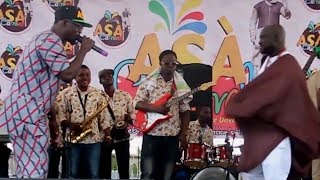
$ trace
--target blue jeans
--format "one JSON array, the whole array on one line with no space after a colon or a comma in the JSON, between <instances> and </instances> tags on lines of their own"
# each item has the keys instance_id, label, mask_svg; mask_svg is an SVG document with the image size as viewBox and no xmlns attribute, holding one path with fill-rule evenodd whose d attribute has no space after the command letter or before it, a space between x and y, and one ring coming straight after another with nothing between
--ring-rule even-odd
<instances>
[{"instance_id":1,"label":"blue jeans","mask_svg":"<svg viewBox=\"0 0 320 180\"><path fill-rule=\"evenodd\" d=\"M141 169L142 173L141 175L141 179L149 179L166 180L170 180L172 175L179 149L179 142L177 136L158 136L144 135L143 138L141 157Z\"/></svg>"},{"instance_id":2,"label":"blue jeans","mask_svg":"<svg viewBox=\"0 0 320 180\"><path fill-rule=\"evenodd\" d=\"M99 169L100 159L101 143L95 143L93 144L71 144L71 162L70 166L71 172L71 178L81 178L82 173L84 173L80 171L85 171L86 173L86 177L84 178L99 179Z\"/></svg>"}]
</instances>

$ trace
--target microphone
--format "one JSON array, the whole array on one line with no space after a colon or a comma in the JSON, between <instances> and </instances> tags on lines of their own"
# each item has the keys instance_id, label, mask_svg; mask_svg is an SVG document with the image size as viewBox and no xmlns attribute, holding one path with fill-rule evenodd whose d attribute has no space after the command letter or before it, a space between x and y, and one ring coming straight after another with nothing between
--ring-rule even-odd
<instances>
[{"instance_id":1,"label":"microphone","mask_svg":"<svg viewBox=\"0 0 320 180\"><path fill-rule=\"evenodd\" d=\"M107 56L109 54L107 52L100 48L95 45L93 45L92 49L104 56ZM75 39L81 43L83 38L82 36L78 35L77 35Z\"/></svg>"},{"instance_id":2,"label":"microphone","mask_svg":"<svg viewBox=\"0 0 320 180\"><path fill-rule=\"evenodd\" d=\"M225 139L225 143L229 143L229 130L226 134Z\"/></svg>"}]
</instances>

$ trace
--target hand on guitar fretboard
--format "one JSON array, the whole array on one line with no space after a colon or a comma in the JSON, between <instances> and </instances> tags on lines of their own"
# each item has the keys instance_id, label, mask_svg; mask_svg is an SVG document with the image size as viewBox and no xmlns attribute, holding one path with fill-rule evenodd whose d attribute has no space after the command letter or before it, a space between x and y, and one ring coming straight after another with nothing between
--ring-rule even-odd
<instances>
[{"instance_id":1,"label":"hand on guitar fretboard","mask_svg":"<svg viewBox=\"0 0 320 180\"><path fill-rule=\"evenodd\" d=\"M316 70L309 70L310 67L312 63L316 57L319 59L320 59L320 47L315 47L313 50L313 54L311 54L308 60L304 66L303 69L302 69L306 76L306 78L307 80L309 76L310 77L313 73L314 74Z\"/></svg>"}]
</instances>

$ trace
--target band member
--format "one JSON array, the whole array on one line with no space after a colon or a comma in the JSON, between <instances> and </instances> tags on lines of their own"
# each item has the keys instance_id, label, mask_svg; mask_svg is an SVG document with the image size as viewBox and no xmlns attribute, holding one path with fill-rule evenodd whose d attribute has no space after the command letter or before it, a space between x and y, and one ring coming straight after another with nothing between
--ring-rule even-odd
<instances>
[{"instance_id":1,"label":"band member","mask_svg":"<svg viewBox=\"0 0 320 180\"><path fill-rule=\"evenodd\" d=\"M270 25L279 25L280 23L280 15L284 17L286 19L290 19L291 17L291 13L289 9L288 10L288 5L287 0L263 0L255 5L253 9L252 15L250 21L250 39L253 44L253 64L257 73L263 63L260 63L261 56L259 50L259 36L263 28Z\"/></svg>"},{"instance_id":2,"label":"band member","mask_svg":"<svg viewBox=\"0 0 320 180\"><path fill-rule=\"evenodd\" d=\"M264 62L257 78L250 82L238 93L233 96L226 105L225 111L228 116L235 119L244 137L244 144L241 150L240 162L238 168L241 173L244 180L249 179L258 179L275 180L298 179L298 176L306 175L310 169L311 165L311 160L317 157L319 151L320 133L320 129L317 123L320 117L309 96L305 79L305 75L302 71L296 59L285 50L285 31L281 25L272 25L264 28L261 33L260 38L261 53L269 55L268 59Z\"/></svg>"},{"instance_id":3,"label":"band member","mask_svg":"<svg viewBox=\"0 0 320 180\"><path fill-rule=\"evenodd\" d=\"M5 142L0 142L0 177L3 178L8 178L9 174L8 169L9 165L8 161L11 153L11 149L8 148ZM0 100L0 110L2 107L3 103L1 99ZM2 92L1 85L0 87L0 93Z\"/></svg>"},{"instance_id":4,"label":"band member","mask_svg":"<svg viewBox=\"0 0 320 180\"><path fill-rule=\"evenodd\" d=\"M9 161L8 163L11 153L11 149L9 148L8 147L6 143L8 142L0 142L0 178L8 178L9 176L9 171L8 173L9 167Z\"/></svg>"},{"instance_id":5,"label":"band member","mask_svg":"<svg viewBox=\"0 0 320 180\"><path fill-rule=\"evenodd\" d=\"M13 146L15 158L17 162L17 167L16 174L17 178L46 178L48 170L48 156L47 151L49 144L48 140L49 132L47 121L47 113L49 112L59 90L60 81L70 81L76 76L83 62L85 55L90 51L95 42L88 38L84 38L80 49L76 54L75 59L70 63L65 52L63 42L69 41L73 45L75 42L75 36L81 34L83 27L91 27L93 26L84 21L83 16L78 16L79 14L83 15L82 11L78 7L70 6L63 6L55 11L55 20L54 24L50 30L43 32L36 36L24 49L22 57L16 66L13 77L11 91L8 96L4 101L4 105L0 112L0 128L7 124L8 133Z\"/></svg>"},{"instance_id":6,"label":"band member","mask_svg":"<svg viewBox=\"0 0 320 180\"><path fill-rule=\"evenodd\" d=\"M189 143L193 142L194 143L201 143L205 144L209 146L213 146L213 131L207 124L207 123L212 121L211 108L211 107L204 106L200 106L195 110L197 111L198 119L195 121L191 121L189 125L188 135L187 138Z\"/></svg>"},{"instance_id":7,"label":"band member","mask_svg":"<svg viewBox=\"0 0 320 180\"><path fill-rule=\"evenodd\" d=\"M112 150L115 150L119 173L120 179L129 179L129 163L130 155L129 146L130 148L129 138L130 136L127 130L127 126L130 122L130 117L133 112L133 108L132 99L129 93L124 91L115 89L113 85L114 81L113 79L114 71L111 69L105 69L99 72L99 79L104 88L104 90L107 95L109 100L108 102L110 106L108 109L109 110L108 117L109 123L112 128L110 133L106 136L110 141L103 143L101 152L100 165L100 178L107 179L111 179L111 172L112 168L111 164L112 160Z\"/></svg>"},{"instance_id":8,"label":"band member","mask_svg":"<svg viewBox=\"0 0 320 180\"><path fill-rule=\"evenodd\" d=\"M172 94L172 99L182 95L190 90L188 86L181 75L175 70L178 63L176 53L170 50L165 50L159 55L160 64L160 68L150 74L144 82L140 85L134 100L134 105L135 109L149 112L173 115L170 119L158 124L149 132L143 135L141 158L141 168L142 172L141 177L143 179L160 179L169 180L171 177L179 149L179 140L182 149L187 150L187 131L190 119L190 107L188 103L193 99L189 97L178 103L172 105L168 108L163 105L155 105L154 103L160 99L161 97L170 93Z\"/></svg>"},{"instance_id":9,"label":"band member","mask_svg":"<svg viewBox=\"0 0 320 180\"><path fill-rule=\"evenodd\" d=\"M88 67L83 64L75 79L78 86L72 86L62 91L58 98L60 107L59 108L58 117L61 121L62 128L67 127L69 136L67 136L66 141L70 143L71 150L69 155L70 159L70 170L71 178L82 178L80 168L83 168L86 172L85 178L99 178L99 164L101 144L101 140L100 133L106 130L109 126L106 116L106 99L101 91L89 85L91 81L91 73ZM91 130L91 133L82 137L86 130ZM76 140L75 136L81 139Z\"/></svg>"},{"instance_id":10,"label":"band member","mask_svg":"<svg viewBox=\"0 0 320 180\"><path fill-rule=\"evenodd\" d=\"M309 93L310 96L314 105L319 112L320 110L320 71L318 71L310 77L309 78L307 81L307 85ZM312 161L312 179L315 180L320 180L320 159L316 159ZM317 119L317 122L320 123L320 119Z\"/></svg>"},{"instance_id":11,"label":"band member","mask_svg":"<svg viewBox=\"0 0 320 180\"><path fill-rule=\"evenodd\" d=\"M59 125L61 121L57 119L58 110L59 104L56 102L60 100L56 100L49 113L48 114L48 119L51 119L49 125L50 131L50 135L51 139L49 151L49 161L48 178L59 178L59 171L60 159L62 155L62 172L61 176L66 179L66 171L68 170L66 166L66 160L64 148L67 148L65 147L60 147L62 142L60 141L64 138L58 137L60 136L65 137L65 134L61 133L63 132ZM62 83L60 86L60 91L59 93L66 88L71 86L72 82L67 82L69 83ZM57 141L52 141L52 140L56 140Z\"/></svg>"}]
</instances>

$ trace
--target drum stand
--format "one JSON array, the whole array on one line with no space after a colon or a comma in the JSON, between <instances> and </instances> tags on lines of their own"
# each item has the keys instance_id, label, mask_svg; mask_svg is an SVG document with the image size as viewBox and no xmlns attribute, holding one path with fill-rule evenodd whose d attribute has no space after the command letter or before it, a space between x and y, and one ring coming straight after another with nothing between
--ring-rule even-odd
<instances>
[{"instance_id":1,"label":"drum stand","mask_svg":"<svg viewBox=\"0 0 320 180\"><path fill-rule=\"evenodd\" d=\"M71 172L72 166L71 159L72 155L71 144L71 114L73 113L72 104L71 106L71 101L70 99L67 103L67 110L69 114L69 117L67 121L69 121L66 126L62 128L63 143L64 147L63 149L64 153L65 167L61 169L65 169L64 176L66 176L62 178L71 178ZM67 129L69 129L69 133L67 136Z\"/></svg>"},{"instance_id":2,"label":"drum stand","mask_svg":"<svg viewBox=\"0 0 320 180\"><path fill-rule=\"evenodd\" d=\"M231 159L233 151L233 145L235 137L235 134L233 134L233 138L232 145L230 145L228 134L227 132L225 141L226 143L226 148L228 157L227 166L227 171L226 180L230 180L230 173Z\"/></svg>"},{"instance_id":3,"label":"drum stand","mask_svg":"<svg viewBox=\"0 0 320 180\"><path fill-rule=\"evenodd\" d=\"M64 127L62 131L63 141L63 152L62 169L62 178L70 178L71 174L71 144L70 137L67 137L66 129L70 127Z\"/></svg>"}]
</instances>

